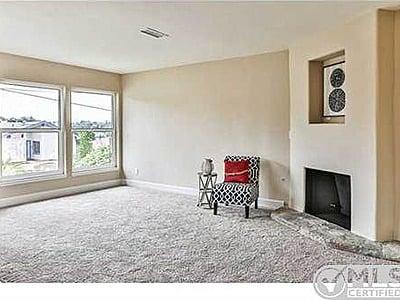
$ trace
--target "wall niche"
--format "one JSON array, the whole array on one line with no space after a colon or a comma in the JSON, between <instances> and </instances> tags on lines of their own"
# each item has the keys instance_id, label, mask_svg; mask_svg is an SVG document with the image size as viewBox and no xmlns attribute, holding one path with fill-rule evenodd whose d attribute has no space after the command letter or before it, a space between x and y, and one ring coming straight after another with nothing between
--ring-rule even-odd
<instances>
[{"instance_id":1,"label":"wall niche","mask_svg":"<svg viewBox=\"0 0 400 300\"><path fill-rule=\"evenodd\" d=\"M319 124L323 123L330 124L341 124L345 123L346 109L347 104L346 83L345 56L345 51L343 50L315 59L309 61L309 124Z\"/></svg>"}]
</instances>

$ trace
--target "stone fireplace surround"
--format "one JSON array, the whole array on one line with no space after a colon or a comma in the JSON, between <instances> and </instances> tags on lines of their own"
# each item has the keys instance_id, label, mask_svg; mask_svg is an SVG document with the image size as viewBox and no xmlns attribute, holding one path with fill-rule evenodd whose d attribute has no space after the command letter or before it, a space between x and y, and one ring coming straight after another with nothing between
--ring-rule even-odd
<instances>
[{"instance_id":1,"label":"stone fireplace surround","mask_svg":"<svg viewBox=\"0 0 400 300\"><path fill-rule=\"evenodd\" d=\"M400 242L396 241L381 242L377 241L373 241L355 234L350 231L339 226L308 214L289 209L285 207L271 212L271 218L276 221L309 238L327 246L340 250L347 251L369 256L393 261L400 262Z\"/></svg>"}]
</instances>

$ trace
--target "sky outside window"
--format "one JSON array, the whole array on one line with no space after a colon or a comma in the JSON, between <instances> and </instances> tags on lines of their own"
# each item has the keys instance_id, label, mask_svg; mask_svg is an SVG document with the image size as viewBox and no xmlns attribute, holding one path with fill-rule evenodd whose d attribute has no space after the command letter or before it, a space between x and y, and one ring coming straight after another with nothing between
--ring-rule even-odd
<instances>
[{"instance_id":1,"label":"sky outside window","mask_svg":"<svg viewBox=\"0 0 400 300\"><path fill-rule=\"evenodd\" d=\"M59 89L38 88L8 84L0 84L0 121L15 119L19 120L24 119L28 119L34 121L46 121L58 125L59 119L58 111L59 99ZM111 127L112 119L112 96L100 94L91 93L71 92L72 123L77 124L81 122L88 122L102 124L98 127Z\"/></svg>"},{"instance_id":2,"label":"sky outside window","mask_svg":"<svg viewBox=\"0 0 400 300\"><path fill-rule=\"evenodd\" d=\"M112 95L90 93L84 92L71 92L71 107L72 123L73 127L81 127L82 122L98 123L98 126L93 125L90 127L111 128L112 126Z\"/></svg>"},{"instance_id":3,"label":"sky outside window","mask_svg":"<svg viewBox=\"0 0 400 300\"><path fill-rule=\"evenodd\" d=\"M58 125L58 120L59 90L55 89L39 88L6 84L0 84L0 117L8 120L15 119L27 118L38 121L47 121L52 123Z\"/></svg>"}]
</instances>

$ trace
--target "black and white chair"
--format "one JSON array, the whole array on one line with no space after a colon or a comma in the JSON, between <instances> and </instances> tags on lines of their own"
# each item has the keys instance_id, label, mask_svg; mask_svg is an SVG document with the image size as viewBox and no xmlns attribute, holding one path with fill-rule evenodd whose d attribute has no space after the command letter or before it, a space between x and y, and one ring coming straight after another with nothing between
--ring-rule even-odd
<instances>
[{"instance_id":1,"label":"black and white chair","mask_svg":"<svg viewBox=\"0 0 400 300\"><path fill-rule=\"evenodd\" d=\"M220 203L227 205L245 206L245 218L249 218L249 208L254 202L256 210L258 208L259 186L260 157L250 156L226 156L224 161L236 161L249 160L249 183L224 182L216 184L212 191L212 199L214 210L214 215L217 215L218 205Z\"/></svg>"}]
</instances>

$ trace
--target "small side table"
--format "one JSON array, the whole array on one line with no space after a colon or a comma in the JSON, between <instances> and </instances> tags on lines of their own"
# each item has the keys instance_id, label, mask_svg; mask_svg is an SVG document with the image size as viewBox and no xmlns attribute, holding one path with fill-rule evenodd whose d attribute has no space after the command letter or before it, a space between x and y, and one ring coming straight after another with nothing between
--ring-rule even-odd
<instances>
[{"instance_id":1,"label":"small side table","mask_svg":"<svg viewBox=\"0 0 400 300\"><path fill-rule=\"evenodd\" d=\"M211 209L212 207L212 203L211 194L217 180L217 173L205 174L201 173L203 172L198 172L197 175L198 175L199 185L199 193L197 206L200 206L204 204L208 204ZM205 198L206 202L203 202Z\"/></svg>"}]
</instances>

